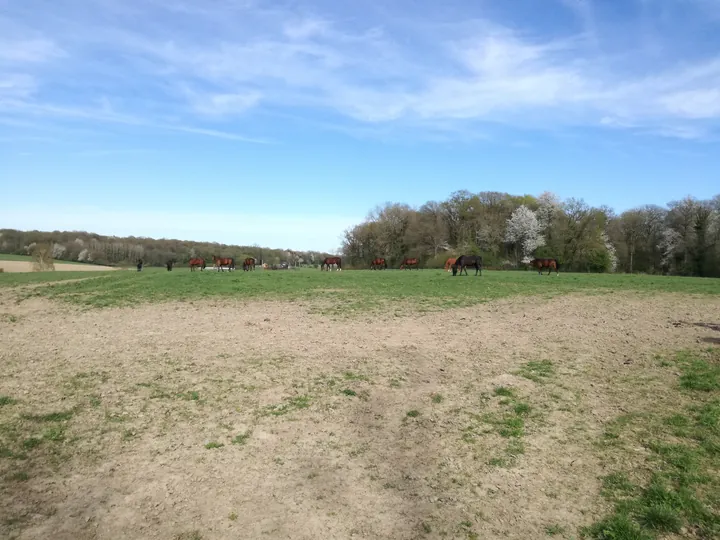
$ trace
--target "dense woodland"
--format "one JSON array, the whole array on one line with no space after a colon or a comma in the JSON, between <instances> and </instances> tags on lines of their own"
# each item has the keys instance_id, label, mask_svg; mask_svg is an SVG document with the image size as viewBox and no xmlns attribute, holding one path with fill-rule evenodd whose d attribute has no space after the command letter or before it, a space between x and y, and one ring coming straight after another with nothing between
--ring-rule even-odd
<instances>
[{"instance_id":1,"label":"dense woodland","mask_svg":"<svg viewBox=\"0 0 720 540\"><path fill-rule=\"evenodd\" d=\"M10 229L0 229L0 252L14 254L31 255L36 246L46 244L51 246L53 258L57 260L75 261L106 265L134 265L138 259L142 259L146 265L157 266L164 266L167 260L173 260L180 264L186 264L191 257L205 257L208 266L212 266L212 254L221 257L235 257L238 269L245 257L255 257L258 263L278 264L284 261L293 266L318 265L327 254L313 251L307 252L266 248L258 246L244 246L202 242L134 237L114 237L76 231L66 232L21 231Z\"/></svg>"},{"instance_id":2,"label":"dense woodland","mask_svg":"<svg viewBox=\"0 0 720 540\"><path fill-rule=\"evenodd\" d=\"M562 201L549 191L539 196L515 196L504 193L459 191L442 202L429 202L416 209L404 204L387 204L374 210L364 222L346 231L343 247L344 265L367 266L374 257L385 257L390 267L398 267L403 257L419 257L425 267L441 267L448 257L463 254L483 254L485 266L510 269L525 269L531 257L550 257L558 259L563 270L585 272L631 272L720 277L720 194L709 201L690 197L668 203L665 207L646 205L617 214L609 207L591 207L582 200L572 199Z\"/></svg>"}]
</instances>

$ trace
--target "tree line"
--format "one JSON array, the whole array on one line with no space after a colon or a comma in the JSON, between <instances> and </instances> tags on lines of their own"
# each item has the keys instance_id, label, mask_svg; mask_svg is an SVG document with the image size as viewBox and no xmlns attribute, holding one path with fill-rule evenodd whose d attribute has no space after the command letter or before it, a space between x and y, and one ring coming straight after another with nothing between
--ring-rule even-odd
<instances>
[{"instance_id":1,"label":"tree line","mask_svg":"<svg viewBox=\"0 0 720 540\"><path fill-rule=\"evenodd\" d=\"M212 256L225 257L234 257L238 266L246 257L255 257L258 263L277 264L285 262L292 266L318 265L328 254L317 251L300 251L262 247L257 245L247 246L168 239L156 239L140 237L119 237L99 235L82 231L22 231L11 229L0 229L0 252L21 255L32 255L37 246L50 246L53 259L63 261L74 261L113 266L124 265L133 265L141 258L146 266L164 266L168 260L173 260L178 264L187 264L190 258L197 257L205 258L208 266L212 265Z\"/></svg>"},{"instance_id":2,"label":"tree line","mask_svg":"<svg viewBox=\"0 0 720 540\"><path fill-rule=\"evenodd\" d=\"M720 194L709 200L700 200L690 196L663 206L645 205L618 214L608 206L593 207L581 199L570 198L563 201L551 192L545 192L537 197L530 195L517 196L499 192L471 192L463 190L454 193L444 202L431 201L417 208L402 203L388 203L372 210L363 222L345 231L342 249L345 266L368 267L374 257L385 257L390 267L397 267L404 257L418 257L426 268L440 268L449 257L465 254L482 255L487 268L524 269L531 258L556 257L565 271L592 272L621 272L720 277Z\"/></svg>"}]
</instances>

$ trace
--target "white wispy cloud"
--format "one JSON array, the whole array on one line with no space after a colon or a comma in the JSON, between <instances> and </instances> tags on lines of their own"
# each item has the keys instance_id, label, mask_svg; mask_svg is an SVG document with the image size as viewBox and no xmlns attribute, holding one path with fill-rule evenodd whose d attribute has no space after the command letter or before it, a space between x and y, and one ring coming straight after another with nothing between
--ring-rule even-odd
<instances>
[{"instance_id":1,"label":"white wispy cloud","mask_svg":"<svg viewBox=\"0 0 720 540\"><path fill-rule=\"evenodd\" d=\"M23 39L14 41L6 39L0 39L0 63L35 63L46 62L55 58L59 58L65 55L65 52L56 45L53 41L45 39Z\"/></svg>"},{"instance_id":2,"label":"white wispy cloud","mask_svg":"<svg viewBox=\"0 0 720 540\"><path fill-rule=\"evenodd\" d=\"M33 38L4 40L0 45L0 114L62 116L79 120L133 124L250 142L265 142L273 137L235 133L234 124L254 111L294 110L301 116L317 110L330 112L341 129L362 131L368 125L388 124L431 133L449 133L449 123L460 133L481 122L497 122L532 128L584 125L670 134L710 133L720 118L720 53L710 45L692 54L695 26L712 25L704 15L718 7L714 0L694 0L687 4L682 25L675 25L683 47L665 41L662 63L643 48L642 35L624 37L623 48L615 47L615 21L604 19L594 0L557 0L556 7L567 9L578 18L576 33L512 23L511 12L504 21L458 17L456 21L423 19L423 13L407 13L401 25L393 17L379 18L369 9L364 19L306 4L283 10L257 2L226 0L203 4L177 0L102 0L90 6L79 0L69 0L62 10L29 0L0 16L0 28L31 27ZM667 20L670 2L635 0L644 6L643 16ZM639 28L654 24L653 18L637 22ZM104 98L115 107L96 106Z\"/></svg>"}]
</instances>

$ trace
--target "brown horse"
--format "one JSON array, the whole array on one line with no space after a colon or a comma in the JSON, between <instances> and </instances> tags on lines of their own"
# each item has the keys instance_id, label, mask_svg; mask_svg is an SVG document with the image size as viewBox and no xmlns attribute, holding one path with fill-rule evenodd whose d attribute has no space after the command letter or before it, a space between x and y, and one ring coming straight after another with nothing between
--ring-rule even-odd
<instances>
[{"instance_id":1,"label":"brown horse","mask_svg":"<svg viewBox=\"0 0 720 540\"><path fill-rule=\"evenodd\" d=\"M554 268L556 275L559 275L559 264L557 259L551 258L547 258L537 259L537 258L530 261L530 266L538 269L538 274L542 275L542 268L548 268L548 276Z\"/></svg>"},{"instance_id":2,"label":"brown horse","mask_svg":"<svg viewBox=\"0 0 720 540\"><path fill-rule=\"evenodd\" d=\"M372 261L371 266L371 270L380 269L387 269L387 264L385 258L376 258Z\"/></svg>"},{"instance_id":3,"label":"brown horse","mask_svg":"<svg viewBox=\"0 0 720 540\"><path fill-rule=\"evenodd\" d=\"M404 258L400 266L400 270L408 267L414 267L419 270L419 260L416 258Z\"/></svg>"},{"instance_id":4,"label":"brown horse","mask_svg":"<svg viewBox=\"0 0 720 540\"><path fill-rule=\"evenodd\" d=\"M482 275L482 256L467 255L463 255L458 257L453 267L453 275L455 275L459 267L460 273L461 276L464 269L466 275L468 275L467 270L468 266L476 268L476 272L475 276Z\"/></svg>"},{"instance_id":5,"label":"brown horse","mask_svg":"<svg viewBox=\"0 0 720 540\"><path fill-rule=\"evenodd\" d=\"M455 265L457 259L455 258L448 258L444 266L444 270L449 272L450 271L452 266Z\"/></svg>"},{"instance_id":6,"label":"brown horse","mask_svg":"<svg viewBox=\"0 0 720 540\"><path fill-rule=\"evenodd\" d=\"M244 260L243 265L243 269L244 271L255 270L256 262L255 258L249 257Z\"/></svg>"},{"instance_id":7,"label":"brown horse","mask_svg":"<svg viewBox=\"0 0 720 540\"><path fill-rule=\"evenodd\" d=\"M214 255L213 254L212 258L214 265L218 271L223 271L223 266L228 266L228 271L235 270L235 265L234 258L219 258Z\"/></svg>"},{"instance_id":8,"label":"brown horse","mask_svg":"<svg viewBox=\"0 0 720 540\"><path fill-rule=\"evenodd\" d=\"M204 259L202 258L191 258L189 261L190 270L193 271L198 267L202 270L206 269L206 264Z\"/></svg>"},{"instance_id":9,"label":"brown horse","mask_svg":"<svg viewBox=\"0 0 720 540\"><path fill-rule=\"evenodd\" d=\"M337 271L341 271L341 257L326 257L322 262L320 270L324 270L324 267L327 266L327 270L330 271L330 267L334 264L337 265Z\"/></svg>"}]
</instances>

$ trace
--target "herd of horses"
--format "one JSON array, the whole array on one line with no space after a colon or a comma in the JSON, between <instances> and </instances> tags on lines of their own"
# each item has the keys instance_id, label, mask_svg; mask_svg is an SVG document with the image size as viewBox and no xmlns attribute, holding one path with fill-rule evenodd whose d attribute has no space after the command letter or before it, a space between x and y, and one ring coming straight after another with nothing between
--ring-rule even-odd
<instances>
[{"instance_id":1,"label":"herd of horses","mask_svg":"<svg viewBox=\"0 0 720 540\"><path fill-rule=\"evenodd\" d=\"M453 276L464 274L468 276L467 267L475 268L475 276L482 275L483 260L481 256L473 255L462 255L456 258L448 258L444 266L445 271L452 271ZM542 275L542 270L548 268L548 276L553 270L559 275L559 264L556 258L536 258L529 261L529 266L537 269L539 274ZM217 257L213 254L212 259L214 268L219 271L224 271L225 266L230 271L235 270L235 261L233 257L225 258ZM333 256L324 258L319 269L330 271L331 267L335 266L337 271L343 270L341 257ZM194 257L189 260L190 271L195 271L198 267L201 271L206 269L206 262L204 258ZM404 258L400 265L400 269L419 269L420 261L416 258ZM374 258L369 266L371 270L388 269L386 258ZM256 270L256 259L251 256L243 260L243 271ZM175 260L171 260L166 263L168 271L172 270ZM138 260L138 272L142 269L143 261Z\"/></svg>"},{"instance_id":2,"label":"herd of horses","mask_svg":"<svg viewBox=\"0 0 720 540\"><path fill-rule=\"evenodd\" d=\"M444 270L449 271L452 269L453 276L458 275L462 275L463 271L467 275L467 267L475 268L476 272L475 275L482 275L482 270L483 262L481 256L471 255L463 255L456 258L448 258L445 263ZM529 261L529 266L537 269L539 274L542 274L542 270L548 268L548 276L553 270L559 275L559 262L554 258L536 258ZM400 265L400 269L410 269L414 268L419 269L419 260L416 258L404 258ZM369 266L371 270L387 269L388 266L385 258L374 258Z\"/></svg>"},{"instance_id":3,"label":"herd of horses","mask_svg":"<svg viewBox=\"0 0 720 540\"><path fill-rule=\"evenodd\" d=\"M228 271L236 270L235 259L231 257L225 258L217 257L213 255L212 258L214 268L219 271L224 271L224 267L227 267ZM206 262L204 258L196 257L190 259L189 262L190 270L195 271L196 269L205 270L206 266ZM255 270L256 266L256 259L252 257L244 258L243 265L243 270L246 271Z\"/></svg>"}]
</instances>

